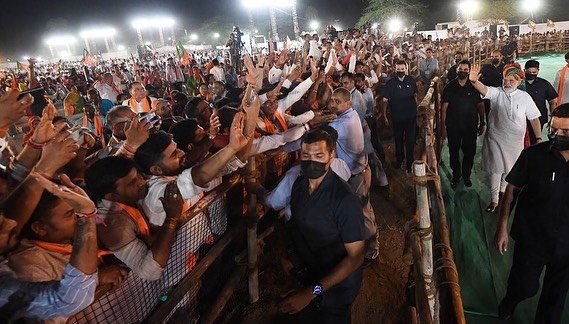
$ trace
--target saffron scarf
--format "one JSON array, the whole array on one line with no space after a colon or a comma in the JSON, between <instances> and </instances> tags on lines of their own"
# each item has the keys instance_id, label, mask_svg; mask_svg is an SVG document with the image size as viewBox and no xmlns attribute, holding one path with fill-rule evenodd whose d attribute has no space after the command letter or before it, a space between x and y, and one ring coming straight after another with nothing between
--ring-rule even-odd
<instances>
[{"instance_id":1,"label":"saffron scarf","mask_svg":"<svg viewBox=\"0 0 569 324\"><path fill-rule=\"evenodd\" d=\"M48 251L58 253L64 255L71 255L73 246L70 244L61 244L35 240L31 242L36 246ZM111 251L102 250L98 249L97 256L100 260L105 255L111 254Z\"/></svg>"},{"instance_id":2,"label":"saffron scarf","mask_svg":"<svg viewBox=\"0 0 569 324\"><path fill-rule=\"evenodd\" d=\"M150 237L150 234L149 227L144 217L140 211L137 208L126 205L115 201L113 203L118 205L121 209L127 213L135 223L143 237L148 238Z\"/></svg>"},{"instance_id":3,"label":"saffron scarf","mask_svg":"<svg viewBox=\"0 0 569 324\"><path fill-rule=\"evenodd\" d=\"M134 112L137 113L146 113L150 112L151 108L149 101L151 101L146 97L141 101L142 107L142 111L138 111L138 102L133 98L129 99L129 105Z\"/></svg>"},{"instance_id":4,"label":"saffron scarf","mask_svg":"<svg viewBox=\"0 0 569 324\"><path fill-rule=\"evenodd\" d=\"M569 66L567 64L562 70L560 74L559 84L558 92L557 102L557 106L561 105L563 98L563 93L564 91L566 78L567 70L569 70Z\"/></svg>"},{"instance_id":5,"label":"saffron scarf","mask_svg":"<svg viewBox=\"0 0 569 324\"><path fill-rule=\"evenodd\" d=\"M101 139L102 147L106 146L105 141L104 132L101 117L100 115L96 114L94 117L93 122L95 134ZM89 124L86 114L83 118L83 122L82 126L88 128Z\"/></svg>"}]
</instances>

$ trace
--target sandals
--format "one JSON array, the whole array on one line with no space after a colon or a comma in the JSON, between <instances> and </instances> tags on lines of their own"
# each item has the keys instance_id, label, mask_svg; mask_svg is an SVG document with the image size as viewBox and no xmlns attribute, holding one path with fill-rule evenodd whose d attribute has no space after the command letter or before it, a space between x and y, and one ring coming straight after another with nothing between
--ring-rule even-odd
<instances>
[{"instance_id":1,"label":"sandals","mask_svg":"<svg viewBox=\"0 0 569 324\"><path fill-rule=\"evenodd\" d=\"M497 209L499 204L490 203L486 209L486 212L489 213L494 213Z\"/></svg>"}]
</instances>

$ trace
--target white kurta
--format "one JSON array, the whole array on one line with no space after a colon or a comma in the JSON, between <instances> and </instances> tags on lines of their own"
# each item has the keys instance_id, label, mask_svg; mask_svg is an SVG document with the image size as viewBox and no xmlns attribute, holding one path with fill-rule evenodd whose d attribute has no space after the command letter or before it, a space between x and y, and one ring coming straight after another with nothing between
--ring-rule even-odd
<instances>
[{"instance_id":1,"label":"white kurta","mask_svg":"<svg viewBox=\"0 0 569 324\"><path fill-rule=\"evenodd\" d=\"M526 129L526 120L538 119L541 115L530 95L524 91L518 89L508 95L502 88L488 87L488 91L484 99L489 99L491 108L488 117L488 127L485 136L482 149L482 169L491 174L504 174L510 171L524 147L524 140Z\"/></svg>"}]
</instances>

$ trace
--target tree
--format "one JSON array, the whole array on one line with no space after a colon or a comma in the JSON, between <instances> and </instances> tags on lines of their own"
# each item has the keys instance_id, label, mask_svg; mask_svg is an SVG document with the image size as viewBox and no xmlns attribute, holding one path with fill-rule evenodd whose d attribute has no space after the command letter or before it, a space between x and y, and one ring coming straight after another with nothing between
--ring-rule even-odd
<instances>
[{"instance_id":1,"label":"tree","mask_svg":"<svg viewBox=\"0 0 569 324\"><path fill-rule=\"evenodd\" d=\"M517 22L514 20L521 18L521 14L519 8L519 2L514 0L493 0L491 1L486 1L482 4L481 8L480 13L475 16L479 19L490 24L496 24L506 22Z\"/></svg>"},{"instance_id":2,"label":"tree","mask_svg":"<svg viewBox=\"0 0 569 324\"><path fill-rule=\"evenodd\" d=\"M420 19L421 16L427 8L427 6L414 0L368 0L368 4L364 12L364 14L360 19L357 24L358 27L370 22L384 22L393 17L404 17L407 19L413 20Z\"/></svg>"}]
</instances>

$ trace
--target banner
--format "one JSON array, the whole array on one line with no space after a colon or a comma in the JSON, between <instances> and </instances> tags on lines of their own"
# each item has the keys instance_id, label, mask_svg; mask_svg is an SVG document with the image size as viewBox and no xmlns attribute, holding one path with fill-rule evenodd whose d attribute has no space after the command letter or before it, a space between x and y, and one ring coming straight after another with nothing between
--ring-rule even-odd
<instances>
[{"instance_id":1,"label":"banner","mask_svg":"<svg viewBox=\"0 0 569 324\"><path fill-rule=\"evenodd\" d=\"M84 49L82 63L87 66L92 67L98 66L97 65L98 63L96 58L91 54L89 52L87 49Z\"/></svg>"},{"instance_id":2,"label":"banner","mask_svg":"<svg viewBox=\"0 0 569 324\"><path fill-rule=\"evenodd\" d=\"M182 41L179 41L177 46L176 47L176 51L178 56L180 60L180 64L182 65L189 66L190 64L190 56L189 54L183 46L181 42Z\"/></svg>"}]
</instances>

